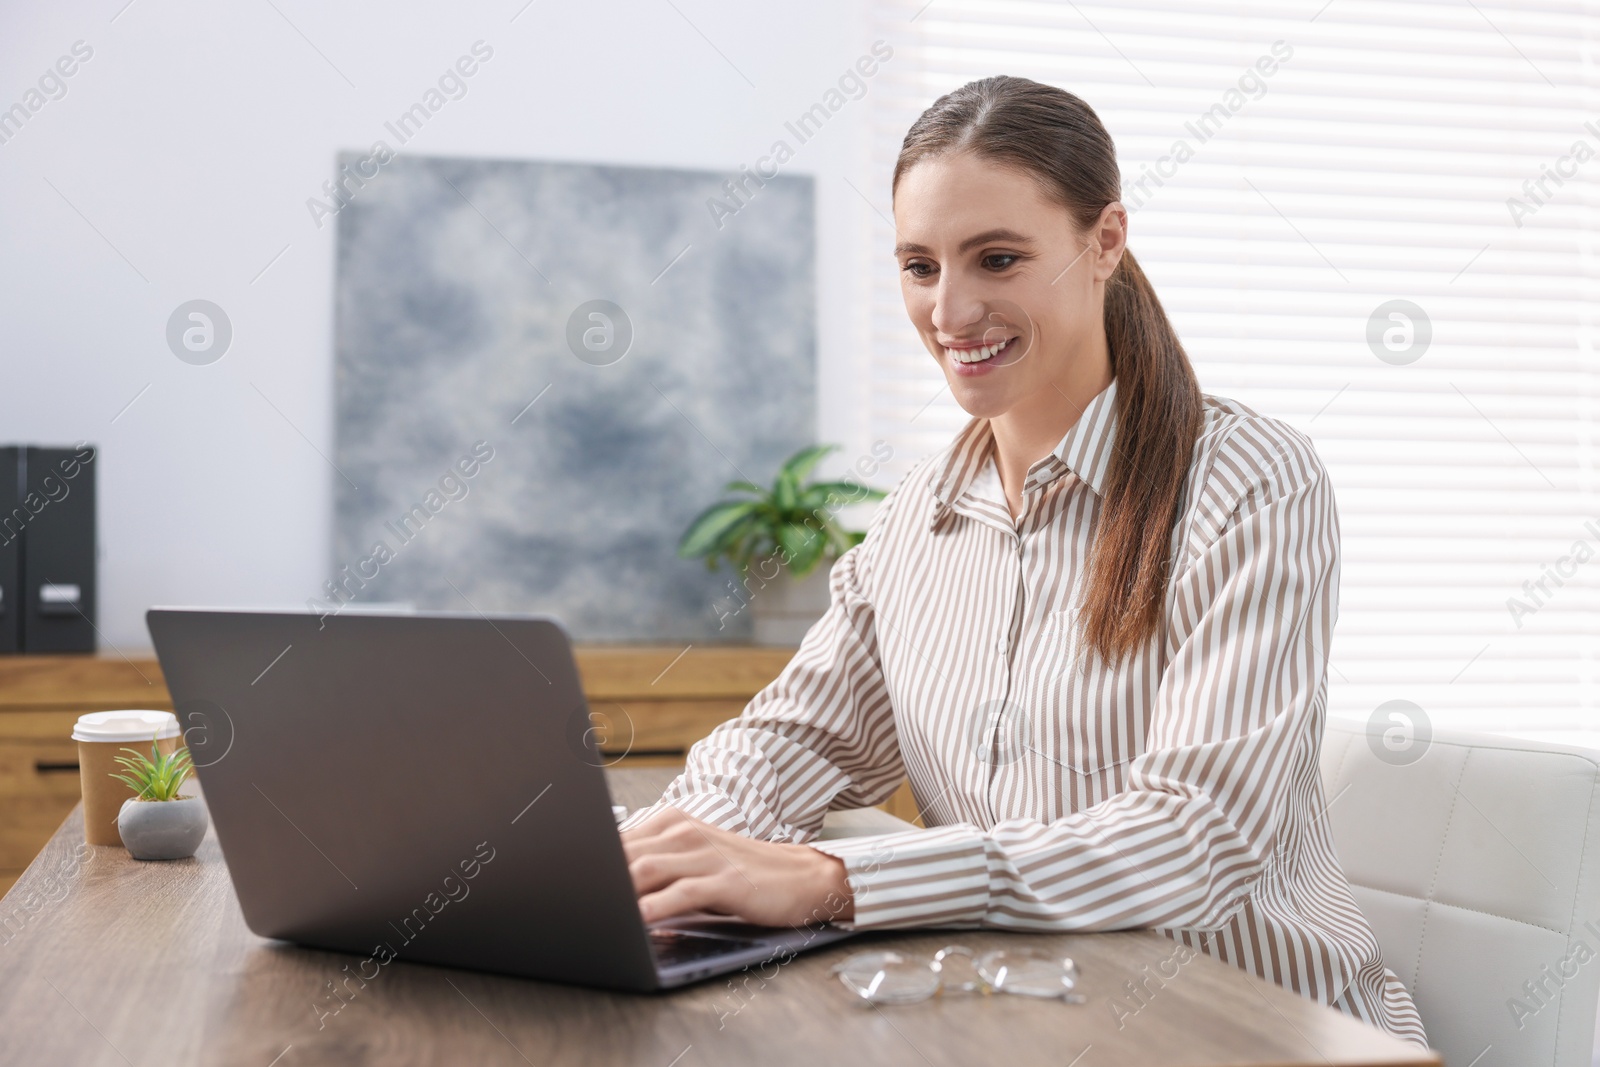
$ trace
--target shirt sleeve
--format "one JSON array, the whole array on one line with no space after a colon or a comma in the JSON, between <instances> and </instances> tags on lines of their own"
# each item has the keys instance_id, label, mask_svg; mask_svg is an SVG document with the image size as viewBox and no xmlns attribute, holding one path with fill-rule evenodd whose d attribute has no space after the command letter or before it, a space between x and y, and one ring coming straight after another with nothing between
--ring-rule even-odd
<instances>
[{"instance_id":1,"label":"shirt sleeve","mask_svg":"<svg viewBox=\"0 0 1600 1067\"><path fill-rule=\"evenodd\" d=\"M1245 424L1221 450L1202 490L1209 498L1193 511L1202 530L1185 534L1166 630L1170 654L1153 701L1145 749L1129 766L1124 792L1051 822L1008 818L985 831L971 824L819 843L814 846L843 860L855 895L855 928L932 925L1064 930L1102 930L1150 927L1220 929L1243 903L1268 864L1289 801L1291 769L1315 766L1316 735L1323 713L1326 664L1338 599L1338 527L1332 488L1309 440L1286 427L1273 434Z\"/></svg>"},{"instance_id":2,"label":"shirt sleeve","mask_svg":"<svg viewBox=\"0 0 1600 1067\"><path fill-rule=\"evenodd\" d=\"M620 826L629 830L667 804L723 829L773 841L804 842L816 837L828 809L872 806L889 798L905 776L889 697L883 676L870 589L873 559L884 526L900 494L898 488L875 511L864 540L838 557L829 574L830 604L779 676L753 698L739 717L722 724L688 750L685 771L670 784L657 804L630 814Z\"/></svg>"}]
</instances>

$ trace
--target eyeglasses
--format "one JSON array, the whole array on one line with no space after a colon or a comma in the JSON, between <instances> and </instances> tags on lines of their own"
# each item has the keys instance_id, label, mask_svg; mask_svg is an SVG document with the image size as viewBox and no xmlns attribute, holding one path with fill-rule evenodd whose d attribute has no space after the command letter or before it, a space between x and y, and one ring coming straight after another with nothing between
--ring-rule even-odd
<instances>
[{"instance_id":1,"label":"eyeglasses","mask_svg":"<svg viewBox=\"0 0 1600 1067\"><path fill-rule=\"evenodd\" d=\"M1087 997L1074 991L1079 973L1072 959L1050 956L1035 950L999 949L977 956L966 946L950 945L938 951L931 960L913 959L895 951L871 951L854 954L832 968L843 984L864 1002L876 1004L909 1004L947 993L1005 993L1056 999L1075 1004L1086 1003Z\"/></svg>"}]
</instances>

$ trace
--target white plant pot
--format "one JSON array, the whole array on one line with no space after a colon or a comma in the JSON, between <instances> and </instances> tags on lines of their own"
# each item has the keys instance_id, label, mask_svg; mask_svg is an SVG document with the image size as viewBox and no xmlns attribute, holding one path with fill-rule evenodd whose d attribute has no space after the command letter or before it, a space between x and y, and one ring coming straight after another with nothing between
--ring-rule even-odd
<instances>
[{"instance_id":1,"label":"white plant pot","mask_svg":"<svg viewBox=\"0 0 1600 1067\"><path fill-rule=\"evenodd\" d=\"M195 796L181 796L169 801L127 799L120 810L117 822L119 834L130 855L139 860L163 860L185 858L194 855L203 839L208 826L208 814L203 800Z\"/></svg>"},{"instance_id":2,"label":"white plant pot","mask_svg":"<svg viewBox=\"0 0 1600 1067\"><path fill-rule=\"evenodd\" d=\"M780 572L777 577L751 590L750 599L755 643L761 645L797 647L809 629L825 614L830 602L828 581L833 560L829 559L820 563L804 579L796 579L786 570Z\"/></svg>"}]
</instances>

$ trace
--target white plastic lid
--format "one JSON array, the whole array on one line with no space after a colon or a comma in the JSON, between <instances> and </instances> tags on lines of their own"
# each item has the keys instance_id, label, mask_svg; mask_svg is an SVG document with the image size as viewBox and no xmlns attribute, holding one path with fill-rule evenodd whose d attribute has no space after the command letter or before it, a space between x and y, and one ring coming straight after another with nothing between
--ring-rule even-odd
<instances>
[{"instance_id":1,"label":"white plastic lid","mask_svg":"<svg viewBox=\"0 0 1600 1067\"><path fill-rule=\"evenodd\" d=\"M93 742L106 741L126 742L177 737L180 731L178 721L174 713L158 710L114 710L87 713L79 717L72 734L72 740Z\"/></svg>"}]
</instances>

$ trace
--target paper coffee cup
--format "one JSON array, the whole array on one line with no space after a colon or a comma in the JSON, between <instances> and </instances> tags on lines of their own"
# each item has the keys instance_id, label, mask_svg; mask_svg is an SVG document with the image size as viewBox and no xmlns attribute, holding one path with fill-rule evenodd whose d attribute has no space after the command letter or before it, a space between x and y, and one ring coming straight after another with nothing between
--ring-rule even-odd
<instances>
[{"instance_id":1,"label":"paper coffee cup","mask_svg":"<svg viewBox=\"0 0 1600 1067\"><path fill-rule=\"evenodd\" d=\"M71 735L78 745L86 843L93 845L122 845L116 819L124 802L135 795L133 790L111 775L125 772L125 768L114 760L119 756L129 756L121 750L126 746L148 756L154 737L157 750L163 754L171 754L179 745L179 723L174 713L158 710L116 710L88 713L79 717Z\"/></svg>"}]
</instances>

